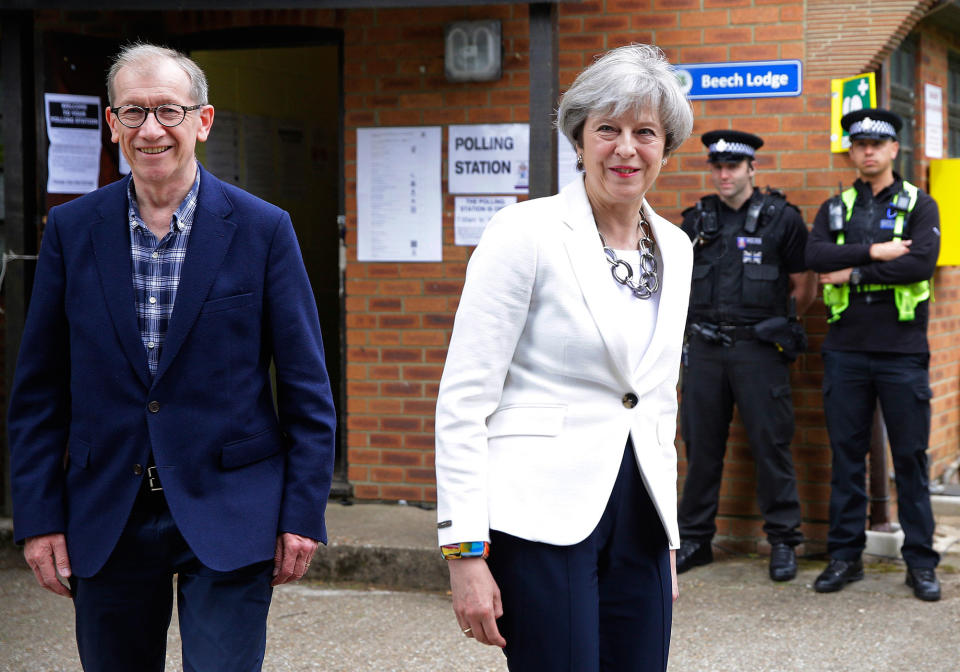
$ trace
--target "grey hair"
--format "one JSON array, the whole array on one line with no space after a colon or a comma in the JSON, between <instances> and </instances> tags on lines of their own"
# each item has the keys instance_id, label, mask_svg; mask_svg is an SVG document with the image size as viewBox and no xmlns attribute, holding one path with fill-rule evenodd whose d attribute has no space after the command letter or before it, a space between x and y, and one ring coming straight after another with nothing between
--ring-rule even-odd
<instances>
[{"instance_id":1,"label":"grey hair","mask_svg":"<svg viewBox=\"0 0 960 672\"><path fill-rule=\"evenodd\" d=\"M632 44L608 51L580 73L562 98L557 113L557 126L575 147L582 147L582 131L589 113L598 113L618 116L632 110L652 110L658 114L666 135L664 155L672 154L689 136L693 126L692 108L683 91L675 71L659 47L641 44Z\"/></svg>"},{"instance_id":2,"label":"grey hair","mask_svg":"<svg viewBox=\"0 0 960 672\"><path fill-rule=\"evenodd\" d=\"M112 106L115 99L114 81L117 75L122 68L129 66L136 66L143 67L156 60L165 59L171 60L186 73L190 81L190 95L193 104L208 104L208 85L206 77L203 71L197 64L184 54L173 49L143 42L135 42L122 48L115 58L108 72L107 79L108 98Z\"/></svg>"}]
</instances>

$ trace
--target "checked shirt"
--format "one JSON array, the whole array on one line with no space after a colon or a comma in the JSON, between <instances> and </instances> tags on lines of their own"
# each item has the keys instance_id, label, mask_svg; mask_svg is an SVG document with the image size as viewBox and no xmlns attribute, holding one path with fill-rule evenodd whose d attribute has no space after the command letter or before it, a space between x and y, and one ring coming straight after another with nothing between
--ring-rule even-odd
<instances>
[{"instance_id":1,"label":"checked shirt","mask_svg":"<svg viewBox=\"0 0 960 672\"><path fill-rule=\"evenodd\" d=\"M190 233L196 209L200 180L199 169L193 186L171 218L170 230L159 242L141 217L132 178L128 186L128 218L130 229L132 275L138 324L151 376L156 374L159 360L175 301Z\"/></svg>"}]
</instances>

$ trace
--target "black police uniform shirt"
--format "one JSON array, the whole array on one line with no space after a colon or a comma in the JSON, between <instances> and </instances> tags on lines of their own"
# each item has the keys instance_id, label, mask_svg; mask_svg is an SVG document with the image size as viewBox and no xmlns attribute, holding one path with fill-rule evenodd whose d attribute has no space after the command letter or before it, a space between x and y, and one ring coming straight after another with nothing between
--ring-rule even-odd
<instances>
[{"instance_id":1,"label":"black police uniform shirt","mask_svg":"<svg viewBox=\"0 0 960 672\"><path fill-rule=\"evenodd\" d=\"M857 190L857 197L850 220L845 224L845 241L843 245L836 245L836 234L829 231L829 200L820 206L807 244L806 260L809 267L819 274L855 266L861 269L861 284L908 284L932 278L939 251L939 213L936 201L919 189L917 202L904 223L903 240L911 239L910 252L890 262L875 262L870 259L869 246L874 243L893 240L893 217L888 217L888 206L902 188L902 178L895 174L895 182L874 196L869 184L858 179L853 185ZM826 350L904 353L928 353L929 349L926 332L929 316L929 300L918 303L913 321L899 321L893 290L865 293L850 291L850 304L836 322L831 323L822 347Z\"/></svg>"},{"instance_id":2,"label":"black police uniform shirt","mask_svg":"<svg viewBox=\"0 0 960 672\"><path fill-rule=\"evenodd\" d=\"M808 233L800 212L792 204L786 203L776 221L768 221L766 214L760 215L756 232L748 233L744 229L750 204L764 197L758 188L739 209L733 210L714 195L701 199L707 209L717 204L718 238L702 245L694 242L694 272L688 321L745 325L750 325L773 316L787 316L789 303L789 274L806 271L804 254ZM695 207L684 210L682 228L693 241L697 238L696 224L697 213ZM765 266L763 278L775 272L777 280L755 281L752 288L743 285L747 275L754 275ZM779 288L773 293L755 288L769 283ZM715 270L707 271L706 265L712 265Z\"/></svg>"}]
</instances>

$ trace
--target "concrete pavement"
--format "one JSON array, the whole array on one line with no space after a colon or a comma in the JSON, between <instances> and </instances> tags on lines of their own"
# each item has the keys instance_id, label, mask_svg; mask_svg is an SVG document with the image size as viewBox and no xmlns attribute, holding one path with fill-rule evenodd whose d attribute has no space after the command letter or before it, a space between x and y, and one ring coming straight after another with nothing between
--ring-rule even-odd
<instances>
[{"instance_id":1,"label":"concrete pavement","mask_svg":"<svg viewBox=\"0 0 960 672\"><path fill-rule=\"evenodd\" d=\"M681 600L676 604L669 672L804 672L960 671L960 515L938 515L938 546L945 552L939 573L944 597L938 604L917 601L905 584L902 562L869 561L865 579L831 595L816 595L810 586L825 562L803 560L797 580L781 584L768 581L765 558L732 556L681 575ZM277 589L271 611L265 672L296 670L430 672L442 669L506 671L501 653L462 637L451 612L443 565L434 548L434 512L411 507L363 504L344 506L331 501L328 518L332 544L313 562L309 581ZM0 574L0 672L78 672L70 602L39 589L10 546L7 532ZM175 625L170 632L167 672L180 672L179 641ZM403 590L376 589L373 584L401 586Z\"/></svg>"}]
</instances>

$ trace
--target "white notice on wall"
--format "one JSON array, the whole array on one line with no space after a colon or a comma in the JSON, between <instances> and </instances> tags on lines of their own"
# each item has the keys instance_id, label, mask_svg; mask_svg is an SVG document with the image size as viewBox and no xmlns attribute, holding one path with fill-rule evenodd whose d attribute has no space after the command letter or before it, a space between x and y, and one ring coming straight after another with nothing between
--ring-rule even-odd
<instances>
[{"instance_id":1,"label":"white notice on wall","mask_svg":"<svg viewBox=\"0 0 960 672\"><path fill-rule=\"evenodd\" d=\"M450 125L448 133L448 191L454 194L527 194L529 186L529 124L490 124L486 125Z\"/></svg>"},{"instance_id":2,"label":"white notice on wall","mask_svg":"<svg viewBox=\"0 0 960 672\"><path fill-rule=\"evenodd\" d=\"M481 197L455 197L455 245L470 246L477 244L488 222L495 213L504 207L517 202L517 196Z\"/></svg>"},{"instance_id":3,"label":"white notice on wall","mask_svg":"<svg viewBox=\"0 0 960 672\"><path fill-rule=\"evenodd\" d=\"M924 101L925 105L924 124L925 128L924 137L925 156L931 158L943 158L943 109L942 88L933 84L925 83L924 90Z\"/></svg>"},{"instance_id":4,"label":"white notice on wall","mask_svg":"<svg viewBox=\"0 0 960 672\"><path fill-rule=\"evenodd\" d=\"M400 261L433 262L442 261L441 131L441 127L385 127L357 129L358 261Z\"/></svg>"},{"instance_id":5,"label":"white notice on wall","mask_svg":"<svg viewBox=\"0 0 960 672\"><path fill-rule=\"evenodd\" d=\"M101 102L99 97L56 93L44 93L47 137L50 142L47 161L48 171L47 193L82 194L95 190L98 186L101 148Z\"/></svg>"},{"instance_id":6,"label":"white notice on wall","mask_svg":"<svg viewBox=\"0 0 960 672\"><path fill-rule=\"evenodd\" d=\"M577 158L577 154L575 149L568 139L558 129L557 152L558 187L561 189L580 175L576 168Z\"/></svg>"}]
</instances>

